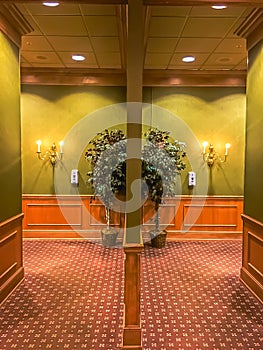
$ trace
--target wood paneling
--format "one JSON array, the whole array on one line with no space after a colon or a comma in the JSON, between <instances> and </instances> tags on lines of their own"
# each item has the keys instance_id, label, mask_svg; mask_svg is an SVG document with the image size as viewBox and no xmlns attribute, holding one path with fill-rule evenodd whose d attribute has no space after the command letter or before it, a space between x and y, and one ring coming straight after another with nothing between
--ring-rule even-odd
<instances>
[{"instance_id":1,"label":"wood paneling","mask_svg":"<svg viewBox=\"0 0 263 350\"><path fill-rule=\"evenodd\" d=\"M51 226L52 227L56 226L65 228L66 227L77 226L82 227L82 213L80 204L69 204L65 203L55 204L48 204L44 203L40 204L36 203L37 204L28 204L27 209L28 220L27 223L28 226L43 228L47 226Z\"/></svg>"},{"instance_id":2,"label":"wood paneling","mask_svg":"<svg viewBox=\"0 0 263 350\"><path fill-rule=\"evenodd\" d=\"M243 208L243 197L221 196L182 196L173 198L166 198L160 209L160 222L162 227L168 231L168 239L207 238L241 238L242 230L242 221L241 216ZM97 199L91 200L92 196L69 196L35 195L23 195L23 210L25 217L23 223L24 237L64 237L68 238L79 237L96 238L100 237L100 230L106 225L104 205ZM152 203L148 201L144 205L142 212L144 237L154 224L154 211ZM124 215L117 212L111 212L111 223L117 228L123 227Z\"/></svg>"},{"instance_id":3,"label":"wood paneling","mask_svg":"<svg viewBox=\"0 0 263 350\"><path fill-rule=\"evenodd\" d=\"M20 214L5 221L0 224L0 303L4 300L17 284L22 280L24 275L24 271L22 261L22 222L23 214Z\"/></svg>"},{"instance_id":4,"label":"wood paneling","mask_svg":"<svg viewBox=\"0 0 263 350\"><path fill-rule=\"evenodd\" d=\"M263 252L263 223L257 221L250 217L246 215L242 215L244 225L243 232L243 251L241 275L241 279L246 286L263 302L263 258L262 260Z\"/></svg>"}]
</instances>

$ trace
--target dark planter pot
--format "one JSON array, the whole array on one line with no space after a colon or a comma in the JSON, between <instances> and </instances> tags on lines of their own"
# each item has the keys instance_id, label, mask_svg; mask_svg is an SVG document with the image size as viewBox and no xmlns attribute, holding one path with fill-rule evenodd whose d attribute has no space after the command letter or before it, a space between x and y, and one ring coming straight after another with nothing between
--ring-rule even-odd
<instances>
[{"instance_id":1,"label":"dark planter pot","mask_svg":"<svg viewBox=\"0 0 263 350\"><path fill-rule=\"evenodd\" d=\"M118 235L118 231L113 228L106 228L101 231L102 243L104 246L111 247L116 245L116 243Z\"/></svg>"},{"instance_id":2,"label":"dark planter pot","mask_svg":"<svg viewBox=\"0 0 263 350\"><path fill-rule=\"evenodd\" d=\"M150 231L151 242L151 246L155 248L164 248L166 243L167 232L165 230L161 231L157 231L153 230L155 231Z\"/></svg>"}]
</instances>

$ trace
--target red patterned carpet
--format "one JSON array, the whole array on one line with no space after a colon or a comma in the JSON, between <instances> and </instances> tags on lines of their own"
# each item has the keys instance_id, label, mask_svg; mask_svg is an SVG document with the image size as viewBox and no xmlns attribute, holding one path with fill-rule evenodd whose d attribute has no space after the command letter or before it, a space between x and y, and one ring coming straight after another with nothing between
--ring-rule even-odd
<instances>
[{"instance_id":1,"label":"red patterned carpet","mask_svg":"<svg viewBox=\"0 0 263 350\"><path fill-rule=\"evenodd\" d=\"M71 349L97 349L116 350L121 349L121 330L123 319L123 250L116 248L107 248L87 241L73 240L26 240L24 244L25 280L5 302L0 308L0 350L9 350L50 349L54 350ZM169 242L165 249L156 249L146 245L142 257L142 316L143 350L166 350L209 349L246 350L263 349L263 306L244 287L239 280L241 261L241 241L207 241L205 242Z\"/></svg>"}]
</instances>

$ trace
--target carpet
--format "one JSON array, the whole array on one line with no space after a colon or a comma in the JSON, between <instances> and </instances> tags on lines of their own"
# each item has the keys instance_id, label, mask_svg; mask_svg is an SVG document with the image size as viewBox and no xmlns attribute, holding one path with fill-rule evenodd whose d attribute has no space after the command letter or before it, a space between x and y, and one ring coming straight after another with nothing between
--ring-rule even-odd
<instances>
[{"instance_id":1,"label":"carpet","mask_svg":"<svg viewBox=\"0 0 263 350\"><path fill-rule=\"evenodd\" d=\"M165 249L153 249L148 247L142 257L143 270L142 279L142 308L143 342L145 349L170 350L174 349L181 350L193 349L198 350L208 349L219 350L225 349L230 350L246 350L263 349L263 306L246 289L239 280L242 247L239 241L201 241L199 242L168 242Z\"/></svg>"},{"instance_id":2,"label":"carpet","mask_svg":"<svg viewBox=\"0 0 263 350\"><path fill-rule=\"evenodd\" d=\"M123 249L109 248L83 240L24 240L24 253L25 279L8 299L0 306L0 350L61 349L97 349L116 350L121 349L121 342L123 318ZM263 306L239 281L241 262L241 241L214 241L188 242L168 242L165 249L156 249L146 245L142 255L142 286L141 307L143 350L231 349L244 350L262 349L263 337Z\"/></svg>"}]
</instances>

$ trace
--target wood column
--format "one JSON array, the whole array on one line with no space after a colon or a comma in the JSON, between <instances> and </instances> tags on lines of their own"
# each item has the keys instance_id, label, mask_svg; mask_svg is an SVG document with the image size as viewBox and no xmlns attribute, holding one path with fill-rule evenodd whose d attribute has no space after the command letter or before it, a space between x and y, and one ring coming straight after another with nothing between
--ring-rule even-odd
<instances>
[{"instance_id":1,"label":"wood column","mask_svg":"<svg viewBox=\"0 0 263 350\"><path fill-rule=\"evenodd\" d=\"M127 172L126 185L127 191L126 195L127 201L132 200L132 206L127 208L126 229L126 239L128 244L134 243L138 245L141 241L140 235L141 215L141 188L140 184L137 180L141 178L141 144L142 122L142 85L143 63L143 14L143 7L142 0L130 0L128 3L128 29L127 52ZM131 186L133 184L132 193Z\"/></svg>"},{"instance_id":2,"label":"wood column","mask_svg":"<svg viewBox=\"0 0 263 350\"><path fill-rule=\"evenodd\" d=\"M126 205L126 216L124 246L125 257L124 266L125 279L124 290L124 319L123 342L123 349L138 350L142 350L141 339L140 300L140 282L141 264L140 257L143 246L141 232L141 186L140 181L135 181L141 178L141 144L142 122L142 92L143 58L143 41L144 35L143 4L142 0L128 0L128 29L127 52L127 167L126 186L127 190L126 195L127 201L132 201L132 206ZM130 188L133 183L133 189Z\"/></svg>"},{"instance_id":3,"label":"wood column","mask_svg":"<svg viewBox=\"0 0 263 350\"><path fill-rule=\"evenodd\" d=\"M124 265L125 271L124 302L125 306L124 319L123 344L123 349L142 350L141 339L141 331L140 308L140 277L141 263L140 258L143 245L139 243L137 246L133 244L132 246L127 245L124 247L125 257Z\"/></svg>"}]
</instances>

